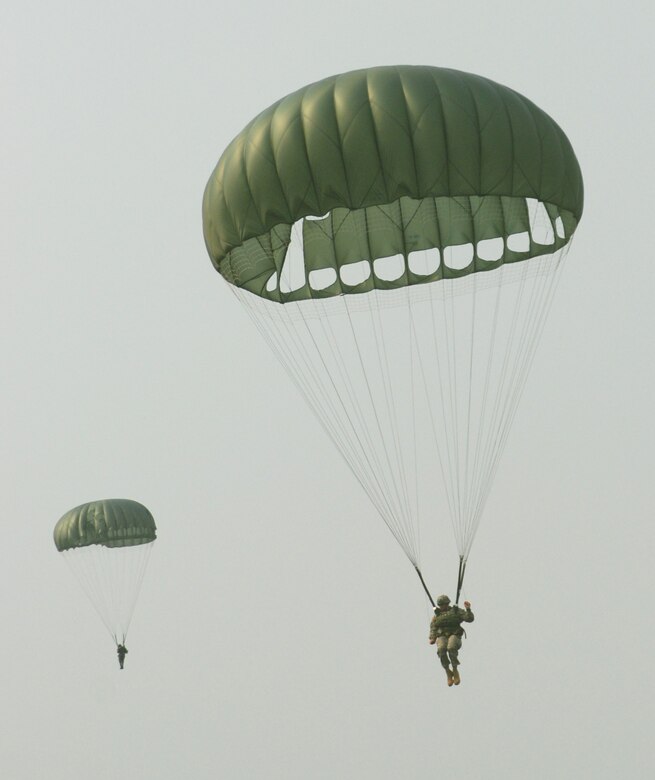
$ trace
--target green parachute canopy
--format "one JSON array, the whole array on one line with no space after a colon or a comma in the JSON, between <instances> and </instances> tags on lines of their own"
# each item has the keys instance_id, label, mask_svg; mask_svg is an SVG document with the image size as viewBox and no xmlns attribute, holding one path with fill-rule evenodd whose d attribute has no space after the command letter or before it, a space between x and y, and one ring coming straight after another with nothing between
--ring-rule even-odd
<instances>
[{"instance_id":1,"label":"green parachute canopy","mask_svg":"<svg viewBox=\"0 0 655 780\"><path fill-rule=\"evenodd\" d=\"M583 212L583 186L580 168L566 135L548 115L519 93L483 77L449 69L423 66L374 67L328 78L296 91L262 112L235 138L222 155L206 187L203 205L204 237L213 264L230 283L266 298L281 302L397 288L471 274L557 250L569 241ZM293 224L300 223L304 254L298 269L285 269ZM541 209L552 227L546 242L531 233L535 208ZM420 263L417 253L436 248L444 257L437 267ZM465 252L449 251L460 246L471 247Z\"/></svg>"},{"instance_id":2,"label":"green parachute canopy","mask_svg":"<svg viewBox=\"0 0 655 780\"><path fill-rule=\"evenodd\" d=\"M70 510L59 519L54 530L55 547L63 556L109 632L117 644L125 641L149 558L150 553L157 536L155 522L149 510L138 502L126 499L108 499L84 504Z\"/></svg>"},{"instance_id":3,"label":"green parachute canopy","mask_svg":"<svg viewBox=\"0 0 655 780\"><path fill-rule=\"evenodd\" d=\"M258 115L226 148L206 186L203 203L204 238L211 259L284 366L419 574L421 549L432 532L431 550L442 551L444 518L450 518L459 556L457 601L467 561L572 238L583 212L583 184L580 168L567 137L552 118L520 94L483 77L438 67L398 66L360 70L328 78L293 92Z\"/></svg>"},{"instance_id":4,"label":"green parachute canopy","mask_svg":"<svg viewBox=\"0 0 655 780\"><path fill-rule=\"evenodd\" d=\"M55 545L60 552L92 545L100 545L111 548L131 546L146 544L156 539L156 527L154 519L148 509L136 501L125 499L108 499L84 504L68 511L57 523L54 530Z\"/></svg>"}]
</instances>

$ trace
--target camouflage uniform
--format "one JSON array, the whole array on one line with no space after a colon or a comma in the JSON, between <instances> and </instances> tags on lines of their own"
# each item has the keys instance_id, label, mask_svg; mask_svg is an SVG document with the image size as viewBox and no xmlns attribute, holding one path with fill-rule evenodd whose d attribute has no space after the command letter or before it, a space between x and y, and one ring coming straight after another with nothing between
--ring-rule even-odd
<instances>
[{"instance_id":1,"label":"camouflage uniform","mask_svg":"<svg viewBox=\"0 0 655 780\"><path fill-rule=\"evenodd\" d=\"M450 661L454 671L459 664L458 651L461 646L464 630L461 625L462 622L473 622L474 616L470 608L464 609L453 606L443 611L439 610L431 620L430 629L430 642L434 643L436 639L437 652L443 667L448 670Z\"/></svg>"}]
</instances>

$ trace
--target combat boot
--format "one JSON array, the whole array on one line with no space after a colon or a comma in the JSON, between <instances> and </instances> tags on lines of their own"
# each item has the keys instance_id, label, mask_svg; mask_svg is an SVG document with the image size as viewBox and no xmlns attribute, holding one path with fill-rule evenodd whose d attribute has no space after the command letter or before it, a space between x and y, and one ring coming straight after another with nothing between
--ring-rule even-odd
<instances>
[{"instance_id":1,"label":"combat boot","mask_svg":"<svg viewBox=\"0 0 655 780\"><path fill-rule=\"evenodd\" d=\"M452 686L454 682L453 672L448 668L446 670L447 678L447 682L448 688Z\"/></svg>"},{"instance_id":2,"label":"combat boot","mask_svg":"<svg viewBox=\"0 0 655 780\"><path fill-rule=\"evenodd\" d=\"M461 681L457 666L453 666L452 679L452 680L455 685L459 685Z\"/></svg>"}]
</instances>

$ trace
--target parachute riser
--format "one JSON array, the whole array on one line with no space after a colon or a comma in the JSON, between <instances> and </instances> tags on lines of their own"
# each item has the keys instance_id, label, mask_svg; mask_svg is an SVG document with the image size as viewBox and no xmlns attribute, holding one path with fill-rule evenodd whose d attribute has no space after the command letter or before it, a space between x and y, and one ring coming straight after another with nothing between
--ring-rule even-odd
<instances>
[{"instance_id":1,"label":"parachute riser","mask_svg":"<svg viewBox=\"0 0 655 780\"><path fill-rule=\"evenodd\" d=\"M459 556L459 563L456 594L455 605L458 605L465 573L466 565L466 561L463 556Z\"/></svg>"},{"instance_id":2,"label":"parachute riser","mask_svg":"<svg viewBox=\"0 0 655 780\"><path fill-rule=\"evenodd\" d=\"M421 572L419 568L415 564L415 569L422 585L434 609L436 605L433 599L429 590L426 585Z\"/></svg>"},{"instance_id":3,"label":"parachute riser","mask_svg":"<svg viewBox=\"0 0 655 780\"><path fill-rule=\"evenodd\" d=\"M464 578L466 567L466 561L463 556L459 556L459 562L456 593L455 605L458 605ZM422 574L418 566L415 565L414 567L419 578L422 586L425 592L428 597L433 608L437 607L434 600L425 582Z\"/></svg>"}]
</instances>

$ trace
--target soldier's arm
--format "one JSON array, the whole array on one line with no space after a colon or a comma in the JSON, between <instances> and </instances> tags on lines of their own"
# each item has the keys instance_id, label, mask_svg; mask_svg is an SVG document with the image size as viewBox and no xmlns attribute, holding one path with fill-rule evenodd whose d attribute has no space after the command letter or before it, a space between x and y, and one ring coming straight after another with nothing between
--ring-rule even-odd
<instances>
[{"instance_id":1,"label":"soldier's arm","mask_svg":"<svg viewBox=\"0 0 655 780\"><path fill-rule=\"evenodd\" d=\"M469 602L465 601L464 603L465 607L464 613L462 618L464 622L474 622L474 615L471 610Z\"/></svg>"},{"instance_id":2,"label":"soldier's arm","mask_svg":"<svg viewBox=\"0 0 655 780\"><path fill-rule=\"evenodd\" d=\"M437 625L436 616L431 619L430 627L429 640L430 644L434 644L436 640L437 633Z\"/></svg>"}]
</instances>

